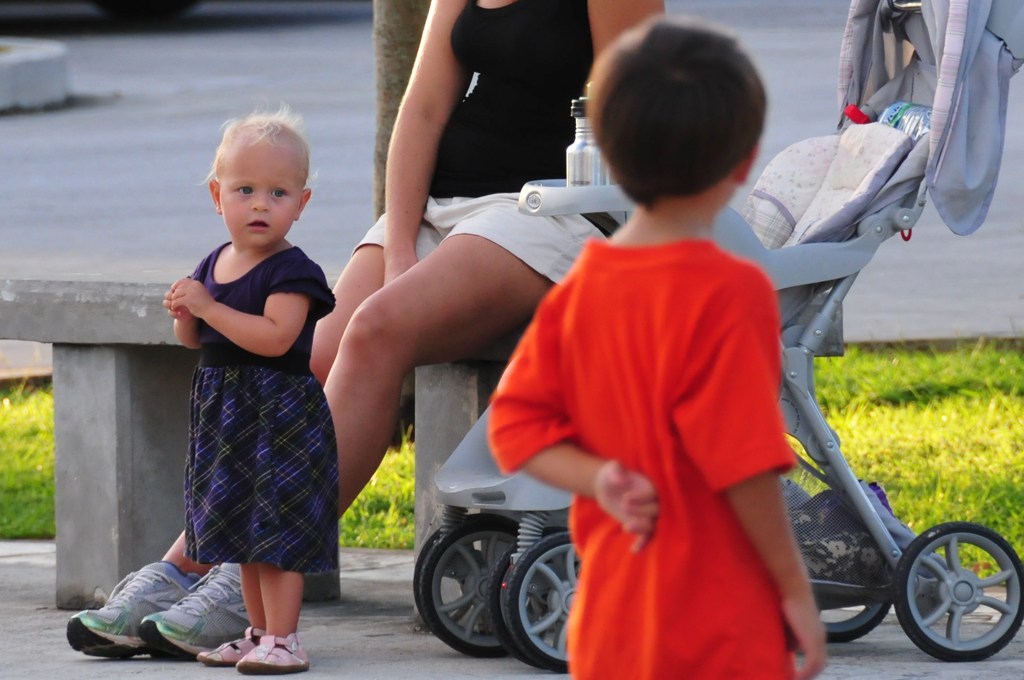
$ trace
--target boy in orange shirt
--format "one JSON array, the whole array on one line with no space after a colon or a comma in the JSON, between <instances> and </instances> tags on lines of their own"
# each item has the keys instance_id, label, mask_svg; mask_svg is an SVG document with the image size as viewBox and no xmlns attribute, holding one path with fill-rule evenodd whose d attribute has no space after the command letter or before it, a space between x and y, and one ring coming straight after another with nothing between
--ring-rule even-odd
<instances>
[{"instance_id":1,"label":"boy in orange shirt","mask_svg":"<svg viewBox=\"0 0 1024 680\"><path fill-rule=\"evenodd\" d=\"M503 470L518 469L575 493L569 527L583 564L569 623L569 670L576 678L812 678L825 667L825 636L804 567L788 524L778 475L794 465L777 402L780 379L779 317L773 288L761 270L720 250L711 240L713 220L749 173L763 125L766 97L755 68L733 39L707 26L663 17L626 34L596 61L592 74L590 110L594 131L613 174L638 208L610 242L590 241L568 276L544 298L493 398L490 420L491 445Z\"/></svg>"}]
</instances>

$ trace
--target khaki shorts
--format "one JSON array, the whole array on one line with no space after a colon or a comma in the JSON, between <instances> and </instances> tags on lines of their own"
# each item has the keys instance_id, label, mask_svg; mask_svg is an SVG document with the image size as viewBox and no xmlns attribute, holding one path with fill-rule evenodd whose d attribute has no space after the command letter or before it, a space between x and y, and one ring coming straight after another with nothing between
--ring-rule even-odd
<instances>
[{"instance_id":1,"label":"khaki shorts","mask_svg":"<svg viewBox=\"0 0 1024 680\"><path fill-rule=\"evenodd\" d=\"M539 273L554 282L558 282L567 272L588 238L605 237L591 222L579 215L549 217L523 214L518 211L518 193L502 193L476 198L428 198L422 224L417 241L417 255L421 260L431 253L444 239L460 234L470 234L483 237L502 247ZM355 248L365 245L384 245L384 218L382 217L367 233Z\"/></svg>"}]
</instances>

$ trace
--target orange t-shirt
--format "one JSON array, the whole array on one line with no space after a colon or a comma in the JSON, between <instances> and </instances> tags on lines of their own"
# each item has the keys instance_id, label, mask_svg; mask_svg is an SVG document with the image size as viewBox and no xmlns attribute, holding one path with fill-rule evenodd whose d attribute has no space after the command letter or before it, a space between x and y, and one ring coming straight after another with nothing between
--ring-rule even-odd
<instances>
[{"instance_id":1,"label":"orange t-shirt","mask_svg":"<svg viewBox=\"0 0 1024 680\"><path fill-rule=\"evenodd\" d=\"M571 272L542 302L496 391L490 415L490 439L501 468L515 470L538 451L567 440L602 458L613 458L651 478L659 493L660 513L653 539L637 554L630 551L633 539L591 499L574 498L569 527L582 560L581 577L570 618L569 667L576 678L788 678L792 673L777 590L721 491L756 475L790 469L796 460L787 442L777 400L780 383L779 317L773 289L762 271L703 240L629 249L597 240L589 242Z\"/></svg>"}]
</instances>

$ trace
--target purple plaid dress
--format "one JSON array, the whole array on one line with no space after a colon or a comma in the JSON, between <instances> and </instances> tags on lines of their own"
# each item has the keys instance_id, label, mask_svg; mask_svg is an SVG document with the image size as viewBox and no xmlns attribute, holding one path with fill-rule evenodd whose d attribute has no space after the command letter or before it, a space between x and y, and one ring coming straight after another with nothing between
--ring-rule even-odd
<instances>
[{"instance_id":1,"label":"purple plaid dress","mask_svg":"<svg viewBox=\"0 0 1024 680\"><path fill-rule=\"evenodd\" d=\"M198 562L269 563L289 571L312 573L337 569L338 550L338 474L336 444L330 412L322 389L308 368L315 322L333 309L334 298L321 269L295 246L268 258L235 281L219 285L213 278L213 267L222 245L199 264L191 277L204 283L215 299L245 313L262 314L266 297L279 292L308 294L313 303L305 325L295 345L283 357L264 357L246 352L203 323L200 327L201 360L193 376L190 405L190 443L185 473L186 555Z\"/></svg>"}]
</instances>

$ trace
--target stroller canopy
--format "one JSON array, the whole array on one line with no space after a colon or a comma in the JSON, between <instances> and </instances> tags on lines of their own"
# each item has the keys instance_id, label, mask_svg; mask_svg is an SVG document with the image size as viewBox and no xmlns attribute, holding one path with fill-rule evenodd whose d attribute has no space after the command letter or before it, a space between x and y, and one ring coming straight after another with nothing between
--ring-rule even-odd
<instances>
[{"instance_id":1,"label":"stroller canopy","mask_svg":"<svg viewBox=\"0 0 1024 680\"><path fill-rule=\"evenodd\" d=\"M921 2L902 2L898 0L852 0L840 52L839 103L841 113L853 103L873 121L889 103L900 100L931 106L931 128L884 190L894 199L918 187L922 176L939 215L952 231L963 236L974 232L985 219L997 181L1004 142L1009 79L1024 62L1024 4L1018 0L925 0Z\"/></svg>"}]
</instances>

